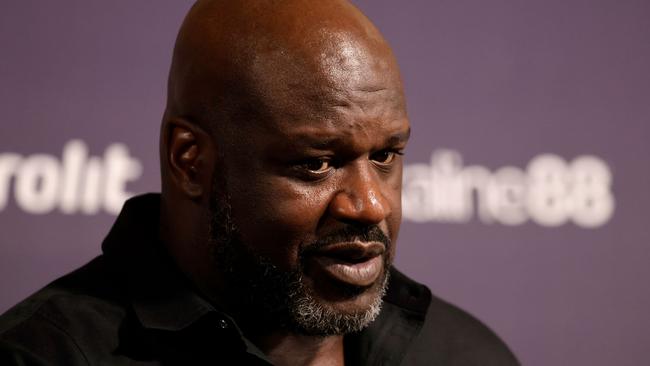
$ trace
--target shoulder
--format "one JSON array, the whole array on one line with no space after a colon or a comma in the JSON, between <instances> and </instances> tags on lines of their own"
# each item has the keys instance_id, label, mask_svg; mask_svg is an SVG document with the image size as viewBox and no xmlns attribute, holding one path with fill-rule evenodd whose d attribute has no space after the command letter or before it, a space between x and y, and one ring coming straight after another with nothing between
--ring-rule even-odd
<instances>
[{"instance_id":1,"label":"shoulder","mask_svg":"<svg viewBox=\"0 0 650 366\"><path fill-rule=\"evenodd\" d=\"M404 364L417 365L426 360L425 364L436 365L496 365L503 366L520 364L504 342L491 330L479 320L461 309L433 295L425 285L417 283L406 276L396 271L397 280L392 283L403 289L399 291L412 294L411 299L419 298L419 301L411 300L411 311L421 309L424 303L428 303L424 311L424 320L420 330L409 347L404 360Z\"/></svg>"},{"instance_id":2,"label":"shoulder","mask_svg":"<svg viewBox=\"0 0 650 366\"><path fill-rule=\"evenodd\" d=\"M32 363L27 361L39 359L59 360L64 364L87 364L85 353L88 348L92 348L95 341L104 337L109 333L117 335L119 324L125 316L125 309L120 303L120 297L113 284L103 262L103 257L98 257L85 266L55 281L10 309L0 317L0 361L11 364Z\"/></svg>"}]
</instances>

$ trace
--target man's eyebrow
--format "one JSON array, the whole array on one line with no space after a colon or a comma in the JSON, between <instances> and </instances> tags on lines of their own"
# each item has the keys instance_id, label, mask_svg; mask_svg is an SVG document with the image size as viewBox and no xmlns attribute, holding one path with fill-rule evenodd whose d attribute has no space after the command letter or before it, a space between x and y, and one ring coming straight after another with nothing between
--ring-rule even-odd
<instances>
[{"instance_id":1,"label":"man's eyebrow","mask_svg":"<svg viewBox=\"0 0 650 366\"><path fill-rule=\"evenodd\" d=\"M326 149L342 145L346 143L345 139L340 137L332 137L330 138L324 138L316 140L309 139L309 146L316 149ZM407 142L409 139L411 131L410 127L405 131L396 133L392 135L386 139L384 144L388 146L396 145Z\"/></svg>"},{"instance_id":2,"label":"man's eyebrow","mask_svg":"<svg viewBox=\"0 0 650 366\"><path fill-rule=\"evenodd\" d=\"M320 138L316 140L309 139L309 146L316 149L326 149L344 144L344 139L339 137L330 137L326 138Z\"/></svg>"},{"instance_id":3,"label":"man's eyebrow","mask_svg":"<svg viewBox=\"0 0 650 366\"><path fill-rule=\"evenodd\" d=\"M304 136L303 139L309 141L308 144L311 147L317 149L326 149L346 144L345 138L339 137L333 137L321 138L317 140L310 137ZM396 145L401 143L405 143L409 139L411 132L410 126L407 130L396 133L392 135L386 139L384 144L389 146Z\"/></svg>"},{"instance_id":4,"label":"man's eyebrow","mask_svg":"<svg viewBox=\"0 0 650 366\"><path fill-rule=\"evenodd\" d=\"M323 150L334 148L347 145L349 142L349 136L341 136L315 133L309 130L307 131L294 132L286 135L286 138L292 143L283 142L286 148L290 145L297 147L300 146ZM402 144L408 141L411 133L411 129L410 126L403 130L397 131L383 140L383 145L388 146L392 146Z\"/></svg>"},{"instance_id":5,"label":"man's eyebrow","mask_svg":"<svg viewBox=\"0 0 650 366\"><path fill-rule=\"evenodd\" d=\"M387 143L387 145L395 145L401 143L403 143L409 140L411 132L411 128L409 126L408 129L405 131L397 133L388 138Z\"/></svg>"}]
</instances>

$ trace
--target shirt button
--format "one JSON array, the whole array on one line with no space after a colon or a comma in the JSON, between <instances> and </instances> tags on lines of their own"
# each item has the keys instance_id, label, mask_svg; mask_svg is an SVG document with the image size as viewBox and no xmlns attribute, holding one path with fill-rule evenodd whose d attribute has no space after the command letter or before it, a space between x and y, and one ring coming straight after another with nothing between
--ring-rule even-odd
<instances>
[{"instance_id":1,"label":"shirt button","mask_svg":"<svg viewBox=\"0 0 650 366\"><path fill-rule=\"evenodd\" d=\"M228 327L229 326L227 321L223 319L219 319L218 324L221 329L227 329Z\"/></svg>"}]
</instances>

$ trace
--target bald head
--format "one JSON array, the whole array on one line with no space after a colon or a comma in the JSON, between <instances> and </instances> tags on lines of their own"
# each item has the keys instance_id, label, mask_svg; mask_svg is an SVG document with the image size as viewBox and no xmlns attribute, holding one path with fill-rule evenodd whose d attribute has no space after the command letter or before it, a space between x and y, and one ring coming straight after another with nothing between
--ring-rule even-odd
<instances>
[{"instance_id":1,"label":"bald head","mask_svg":"<svg viewBox=\"0 0 650 366\"><path fill-rule=\"evenodd\" d=\"M163 235L177 263L203 291L245 319L257 313L267 329L290 328L293 333L337 335L362 329L377 315L386 280L401 217L401 156L410 132L398 68L389 46L369 20L348 2L341 0L241 0L207 1L199 1L188 13L178 36L170 72L168 101L161 136ZM333 243L356 243L363 237L369 246L357 245L343 255L353 256L372 247L373 270L363 275L334 274L325 262L307 262L309 250ZM358 262L358 256L344 263Z\"/></svg>"},{"instance_id":2,"label":"bald head","mask_svg":"<svg viewBox=\"0 0 650 366\"><path fill-rule=\"evenodd\" d=\"M320 104L329 102L346 104L347 92L380 90L399 83L399 76L391 50L378 31L362 13L347 1L338 0L324 1L299 0L277 1L266 0L234 1L198 1L186 17L177 39L169 80L167 118L182 116L210 130L228 122L242 123L252 119L258 120L269 111L289 116L306 108L314 109L309 113L320 113ZM316 102L312 105L295 104L298 97ZM401 103L401 95L396 102Z\"/></svg>"}]
</instances>

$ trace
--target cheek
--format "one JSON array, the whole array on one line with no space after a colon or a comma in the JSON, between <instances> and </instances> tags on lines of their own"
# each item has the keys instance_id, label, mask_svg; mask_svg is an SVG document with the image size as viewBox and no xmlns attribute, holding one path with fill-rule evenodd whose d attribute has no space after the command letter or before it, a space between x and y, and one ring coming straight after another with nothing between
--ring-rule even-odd
<instances>
[{"instance_id":1,"label":"cheek","mask_svg":"<svg viewBox=\"0 0 650 366\"><path fill-rule=\"evenodd\" d=\"M265 179L257 178L253 184L239 185L230 189L233 220L240 232L245 245L249 246L258 254L268 258L275 264L284 269L293 268L298 262L298 249L302 243L314 240L319 223L326 209L329 195L329 191L322 188L318 189L298 184L293 184L286 179L277 177Z\"/></svg>"}]
</instances>

